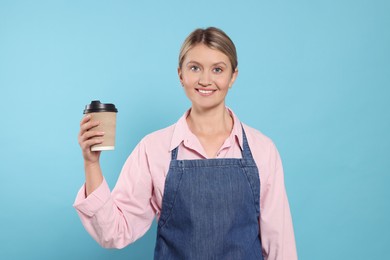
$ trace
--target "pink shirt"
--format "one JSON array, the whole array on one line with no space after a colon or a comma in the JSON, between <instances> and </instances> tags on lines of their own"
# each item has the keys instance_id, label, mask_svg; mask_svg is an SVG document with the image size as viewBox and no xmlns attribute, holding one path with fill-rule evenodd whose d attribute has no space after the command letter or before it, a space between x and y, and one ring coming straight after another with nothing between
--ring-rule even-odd
<instances>
[{"instance_id":1,"label":"pink shirt","mask_svg":"<svg viewBox=\"0 0 390 260\"><path fill-rule=\"evenodd\" d=\"M187 111L176 124L150 134L143 138L128 158L124 165L112 194L105 180L97 189L86 198L85 193L85 185L81 188L76 198L74 205L85 228L101 246L106 247L122 248L142 236L150 227L155 216L160 217L165 180L168 171L171 158L171 151L179 145L178 159L205 159L207 156L198 139L189 129L186 121ZM292 260L297 259L296 248L292 220L284 183L284 177L282 165L278 151L271 140L258 131L243 124L251 151L259 171L261 187L260 192L260 216L259 220L263 253L265 260ZM233 112L229 109L234 121L233 130L222 146L217 154L217 158L241 158L242 141L242 130L240 122Z\"/></svg>"}]
</instances>

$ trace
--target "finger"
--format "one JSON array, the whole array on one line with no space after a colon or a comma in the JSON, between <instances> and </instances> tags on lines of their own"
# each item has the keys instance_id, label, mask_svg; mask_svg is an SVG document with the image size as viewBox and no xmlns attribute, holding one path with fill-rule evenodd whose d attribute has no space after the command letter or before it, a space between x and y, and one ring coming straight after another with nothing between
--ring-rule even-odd
<instances>
[{"instance_id":1,"label":"finger","mask_svg":"<svg viewBox=\"0 0 390 260\"><path fill-rule=\"evenodd\" d=\"M79 137L80 138L86 130L85 130L87 126L85 126L86 123L90 121L92 117L90 116L92 115L85 115L80 122L80 130L78 135Z\"/></svg>"},{"instance_id":2,"label":"finger","mask_svg":"<svg viewBox=\"0 0 390 260\"><path fill-rule=\"evenodd\" d=\"M88 114L84 116L80 122L80 126L84 124L90 120L91 119L91 115Z\"/></svg>"},{"instance_id":3,"label":"finger","mask_svg":"<svg viewBox=\"0 0 390 260\"><path fill-rule=\"evenodd\" d=\"M89 121L87 122L82 125L81 125L80 129L80 133L82 134L87 131L88 131L94 127L98 126L100 123L100 121Z\"/></svg>"},{"instance_id":4,"label":"finger","mask_svg":"<svg viewBox=\"0 0 390 260\"><path fill-rule=\"evenodd\" d=\"M98 131L89 131L85 132L82 136L82 140L86 140L97 137L103 137L105 133L106 132Z\"/></svg>"},{"instance_id":5,"label":"finger","mask_svg":"<svg viewBox=\"0 0 390 260\"><path fill-rule=\"evenodd\" d=\"M81 148L86 151L90 151L91 147L91 146L103 143L104 139L102 138L95 138L87 140L83 142L82 141Z\"/></svg>"},{"instance_id":6,"label":"finger","mask_svg":"<svg viewBox=\"0 0 390 260\"><path fill-rule=\"evenodd\" d=\"M78 141L80 146L83 147L85 142L90 139L97 138L103 138L103 137L105 133L100 131L89 131L85 132L81 135L78 136Z\"/></svg>"}]
</instances>

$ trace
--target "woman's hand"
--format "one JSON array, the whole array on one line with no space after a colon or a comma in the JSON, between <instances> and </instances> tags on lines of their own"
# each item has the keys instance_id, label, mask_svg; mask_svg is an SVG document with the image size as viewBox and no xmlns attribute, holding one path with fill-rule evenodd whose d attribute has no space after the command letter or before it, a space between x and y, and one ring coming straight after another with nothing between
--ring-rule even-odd
<instances>
[{"instance_id":1,"label":"woman's hand","mask_svg":"<svg viewBox=\"0 0 390 260\"><path fill-rule=\"evenodd\" d=\"M101 151L91 151L91 146L102 143L103 141L104 132L102 132L91 130L94 127L99 125L100 121L91 121L91 115L87 115L80 121L80 131L78 137L78 141L81 148L85 163L88 164L93 164L98 163Z\"/></svg>"},{"instance_id":2,"label":"woman's hand","mask_svg":"<svg viewBox=\"0 0 390 260\"><path fill-rule=\"evenodd\" d=\"M99 160L101 151L91 151L91 146L102 143L103 141L104 132L101 132L92 130L93 127L97 126L101 122L95 121L91 121L91 115L87 115L80 121L80 131L78 137L78 141L81 148L84 159L85 177L86 181L85 186L86 190L85 191L87 196L93 192L103 181L103 175L100 166Z\"/></svg>"}]
</instances>

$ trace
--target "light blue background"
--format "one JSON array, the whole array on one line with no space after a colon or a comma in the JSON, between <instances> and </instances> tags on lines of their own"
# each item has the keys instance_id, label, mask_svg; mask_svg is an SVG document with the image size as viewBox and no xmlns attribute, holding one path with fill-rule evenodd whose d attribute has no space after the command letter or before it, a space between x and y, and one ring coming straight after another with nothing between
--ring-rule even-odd
<instances>
[{"instance_id":1,"label":"light blue background","mask_svg":"<svg viewBox=\"0 0 390 260\"><path fill-rule=\"evenodd\" d=\"M0 1L0 6L0 147L0 259L152 259L155 239L155 225L142 239L122 250L103 250L84 230L72 205L76 194L84 179L81 153L77 143L78 128L84 106L93 99L115 103L118 108L117 150L102 154L102 166L110 187L114 186L124 161L141 138L148 133L174 123L190 105L182 90L176 75L177 58L181 42L196 27L217 26L226 31L234 41L238 50L240 75L226 102L244 122L260 130L273 139L279 149L284 163L286 184L293 216L299 259L390 259L389 243L390 223L390 155L390 1L374 0L233 1Z\"/></svg>"}]
</instances>

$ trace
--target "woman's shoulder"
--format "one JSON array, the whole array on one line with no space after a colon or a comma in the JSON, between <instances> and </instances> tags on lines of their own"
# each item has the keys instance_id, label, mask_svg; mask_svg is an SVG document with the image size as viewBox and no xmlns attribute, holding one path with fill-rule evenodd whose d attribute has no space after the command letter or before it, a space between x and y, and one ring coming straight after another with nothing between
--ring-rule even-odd
<instances>
[{"instance_id":1,"label":"woman's shoulder","mask_svg":"<svg viewBox=\"0 0 390 260\"><path fill-rule=\"evenodd\" d=\"M269 137L259 130L248 125L244 123L242 123L242 125L245 131L247 138L250 138L254 140L252 141L265 143L269 144L273 143L273 142L270 137Z\"/></svg>"},{"instance_id":2,"label":"woman's shoulder","mask_svg":"<svg viewBox=\"0 0 390 260\"><path fill-rule=\"evenodd\" d=\"M273 141L267 136L260 131L252 127L243 124L244 129L247 137L249 147L250 147L253 157L257 165L260 170L261 178L266 179L273 173L275 172L275 166L280 162L280 158L278 150Z\"/></svg>"},{"instance_id":3,"label":"woman's shoulder","mask_svg":"<svg viewBox=\"0 0 390 260\"><path fill-rule=\"evenodd\" d=\"M240 133L239 126L240 124L242 126L245 132L250 147L254 146L258 149L259 147L263 148L267 147L268 148L274 146L274 144L272 140L266 135L259 130L242 122L234 112L229 108L228 108L234 119L238 124L239 125L235 125L235 130L236 128L237 133Z\"/></svg>"},{"instance_id":4,"label":"woman's shoulder","mask_svg":"<svg viewBox=\"0 0 390 260\"><path fill-rule=\"evenodd\" d=\"M149 146L164 146L169 147L169 146L171 142L175 127L175 124L173 124L169 126L152 132L146 135L141 141L144 145Z\"/></svg>"},{"instance_id":5,"label":"woman's shoulder","mask_svg":"<svg viewBox=\"0 0 390 260\"><path fill-rule=\"evenodd\" d=\"M248 143L252 149L252 147L254 147L258 150L262 150L264 152L268 152L271 150L276 150L276 147L272 139L263 133L259 130L247 125L243 123L242 123L245 133L247 137Z\"/></svg>"}]
</instances>

